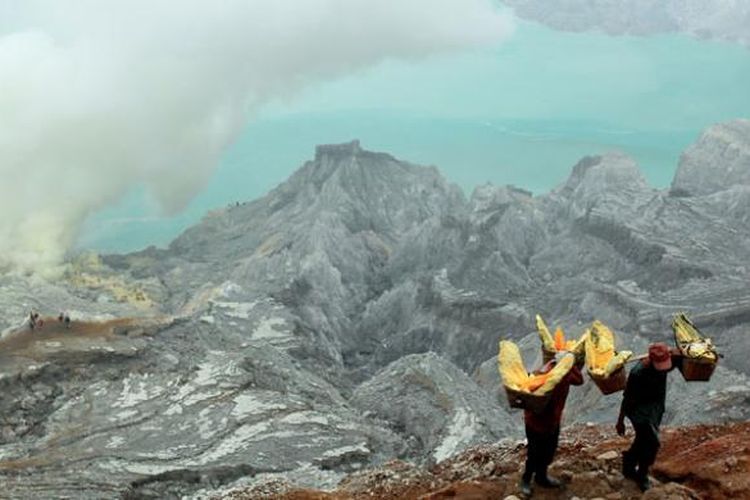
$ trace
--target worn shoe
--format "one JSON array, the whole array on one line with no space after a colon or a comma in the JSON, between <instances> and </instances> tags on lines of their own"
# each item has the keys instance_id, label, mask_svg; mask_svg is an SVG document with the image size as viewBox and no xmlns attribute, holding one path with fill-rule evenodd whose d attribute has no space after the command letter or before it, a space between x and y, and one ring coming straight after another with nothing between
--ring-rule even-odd
<instances>
[{"instance_id":1,"label":"worn shoe","mask_svg":"<svg viewBox=\"0 0 750 500\"><path fill-rule=\"evenodd\" d=\"M562 482L553 477L546 475L541 477L537 476L535 480L538 485L545 488L562 488Z\"/></svg>"},{"instance_id":2,"label":"worn shoe","mask_svg":"<svg viewBox=\"0 0 750 500\"><path fill-rule=\"evenodd\" d=\"M630 459L626 453L623 453L622 464L622 473L624 477L633 480L637 480L636 464Z\"/></svg>"},{"instance_id":3,"label":"worn shoe","mask_svg":"<svg viewBox=\"0 0 750 500\"><path fill-rule=\"evenodd\" d=\"M523 479L520 480L519 486L520 492L524 498L530 498L532 494L532 490L530 481L527 481Z\"/></svg>"},{"instance_id":4,"label":"worn shoe","mask_svg":"<svg viewBox=\"0 0 750 500\"><path fill-rule=\"evenodd\" d=\"M650 479L647 477L638 477L636 480L638 486L641 491L644 492L650 489L651 485Z\"/></svg>"}]
</instances>

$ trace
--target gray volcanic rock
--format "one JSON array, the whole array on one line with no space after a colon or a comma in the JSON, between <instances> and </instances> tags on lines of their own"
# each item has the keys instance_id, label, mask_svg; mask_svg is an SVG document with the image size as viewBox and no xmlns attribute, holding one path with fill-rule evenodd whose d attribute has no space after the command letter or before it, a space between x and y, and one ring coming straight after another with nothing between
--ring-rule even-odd
<instances>
[{"instance_id":1,"label":"gray volcanic rock","mask_svg":"<svg viewBox=\"0 0 750 500\"><path fill-rule=\"evenodd\" d=\"M322 369L334 376L341 370L346 359L362 347L353 322L366 304L393 286L385 267L402 244L410 242L408 234L462 211L464 200L460 190L443 179L435 168L417 167L397 160L386 154L363 151L356 140L350 144L317 147L315 160L307 163L286 182L260 200L213 215L171 243L169 254L174 266L166 273L165 282L178 284L186 273L205 283L232 280L259 297L271 296L298 317L298 329L315 338L311 344L328 359L316 355Z\"/></svg>"},{"instance_id":2,"label":"gray volcanic rock","mask_svg":"<svg viewBox=\"0 0 750 500\"><path fill-rule=\"evenodd\" d=\"M681 32L700 38L720 39L750 45L750 6L745 2L733 0L558 0L543 2L532 0L503 0L504 4L512 7L519 16L541 22L555 29L577 32L591 30L599 30L611 35L648 35L660 33Z\"/></svg>"},{"instance_id":3,"label":"gray volcanic rock","mask_svg":"<svg viewBox=\"0 0 750 500\"><path fill-rule=\"evenodd\" d=\"M750 187L750 120L736 120L731 122L715 125L704 132L695 144L688 148L683 154L671 187L671 193L678 196L705 195L723 191L738 185Z\"/></svg>"},{"instance_id":4,"label":"gray volcanic rock","mask_svg":"<svg viewBox=\"0 0 750 500\"><path fill-rule=\"evenodd\" d=\"M750 309L749 274L750 188L719 168L720 191L679 197L647 186L633 161L618 153L582 159L559 189L538 197L515 187L480 186L468 200L435 169L411 165L386 154L366 151L357 142L319 147L314 158L264 198L216 211L165 248L76 260L63 277L51 283L35 277L0 275L4 336L0 341L0 379L5 396L0 403L0 478L9 497L156 498L202 495L223 486L289 475L329 485L344 472L398 456L427 462L471 443L517 434L520 416L507 413L494 358L499 338L519 339L528 362L538 364L539 346L532 321L536 312L576 336L596 317L614 328L623 339L671 341L669 323L674 312L685 310L726 356L710 384L685 384L673 373L670 394L670 422L746 418ZM610 421L616 397L602 398L590 383L572 391L567 420ZM730 164L726 151L742 151L748 139L744 127L729 125L721 155L714 140L698 141L689 156ZM32 306L51 316L51 327L30 333L23 323ZM74 328L68 332L53 319L61 309L74 312ZM474 373L482 388L464 374Z\"/></svg>"},{"instance_id":5,"label":"gray volcanic rock","mask_svg":"<svg viewBox=\"0 0 750 500\"><path fill-rule=\"evenodd\" d=\"M250 340L233 349L213 350L190 338L201 333L194 325L176 325L159 333L147 350L125 356L103 356L83 362L63 358L4 377L6 399L2 407L5 437L0 470L7 475L11 462L33 473L30 480L5 481L5 494L15 498L68 496L99 497L105 492L125 494L141 498L162 498L166 495L183 495L198 488L264 472L276 472L302 466L348 471L398 453L402 446L397 436L382 428L373 427L353 412L336 389L303 368L292 358L261 340ZM20 407L9 408L9 401L20 401ZM75 485L67 480L72 474L76 477Z\"/></svg>"},{"instance_id":6,"label":"gray volcanic rock","mask_svg":"<svg viewBox=\"0 0 750 500\"><path fill-rule=\"evenodd\" d=\"M387 421L392 429L401 434L411 447L411 455L418 457L426 454L438 462L472 444L495 441L501 438L519 434L519 421L512 421L506 411L489 399L486 395L464 372L434 353L405 356L391 364L371 379L357 388L351 400L352 404L369 415Z\"/></svg>"}]
</instances>

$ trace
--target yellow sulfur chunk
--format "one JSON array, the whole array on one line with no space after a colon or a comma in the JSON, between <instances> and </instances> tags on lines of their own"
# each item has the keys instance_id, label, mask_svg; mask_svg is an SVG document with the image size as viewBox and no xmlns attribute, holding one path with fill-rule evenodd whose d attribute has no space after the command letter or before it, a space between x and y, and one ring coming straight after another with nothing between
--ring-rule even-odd
<instances>
[{"instance_id":1,"label":"yellow sulfur chunk","mask_svg":"<svg viewBox=\"0 0 750 500\"><path fill-rule=\"evenodd\" d=\"M632 355L632 351L621 351L613 356L609 361L605 367L602 375L606 378L624 366L627 361Z\"/></svg>"},{"instance_id":2,"label":"yellow sulfur chunk","mask_svg":"<svg viewBox=\"0 0 750 500\"><path fill-rule=\"evenodd\" d=\"M632 356L632 352L628 351L623 351L619 353L615 353L615 345L613 332L601 322L595 320L586 337L585 347L587 371L592 375L606 378L624 366L625 362Z\"/></svg>"},{"instance_id":3,"label":"yellow sulfur chunk","mask_svg":"<svg viewBox=\"0 0 750 500\"><path fill-rule=\"evenodd\" d=\"M679 347L683 355L693 359L701 359L706 361L715 362L718 358L715 348L710 338L703 338L699 331L684 313L676 314L672 323L672 327Z\"/></svg>"},{"instance_id":4,"label":"yellow sulfur chunk","mask_svg":"<svg viewBox=\"0 0 750 500\"><path fill-rule=\"evenodd\" d=\"M717 355L714 347L709 338L704 340L681 345L682 353L691 358L701 358L710 361L716 361Z\"/></svg>"},{"instance_id":5,"label":"yellow sulfur chunk","mask_svg":"<svg viewBox=\"0 0 750 500\"><path fill-rule=\"evenodd\" d=\"M499 371L504 384L512 389L519 390L526 384L528 377L528 373L525 368L518 347L513 342L507 341L501 341L499 345L498 364Z\"/></svg>"},{"instance_id":6,"label":"yellow sulfur chunk","mask_svg":"<svg viewBox=\"0 0 750 500\"><path fill-rule=\"evenodd\" d=\"M516 344L510 341L501 341L499 345L498 368L504 385L514 390L534 394L543 395L554 389L557 385L573 366L574 360L574 355L567 355L551 370L544 374L529 374L523 364L519 349Z\"/></svg>"},{"instance_id":7,"label":"yellow sulfur chunk","mask_svg":"<svg viewBox=\"0 0 750 500\"><path fill-rule=\"evenodd\" d=\"M674 316L672 327L676 338L679 343L689 343L702 341L703 338L690 320L683 312Z\"/></svg>"},{"instance_id":8,"label":"yellow sulfur chunk","mask_svg":"<svg viewBox=\"0 0 750 500\"><path fill-rule=\"evenodd\" d=\"M540 338L544 349L548 351L552 352L556 351L554 339L549 329L546 324L538 313L536 316L536 323Z\"/></svg>"},{"instance_id":9,"label":"yellow sulfur chunk","mask_svg":"<svg viewBox=\"0 0 750 500\"><path fill-rule=\"evenodd\" d=\"M576 358L571 354L569 354L564 356L562 360L556 364L554 368L548 373L549 376L542 386L533 392L538 393L545 394L553 390L557 385L568 373L572 368Z\"/></svg>"}]
</instances>

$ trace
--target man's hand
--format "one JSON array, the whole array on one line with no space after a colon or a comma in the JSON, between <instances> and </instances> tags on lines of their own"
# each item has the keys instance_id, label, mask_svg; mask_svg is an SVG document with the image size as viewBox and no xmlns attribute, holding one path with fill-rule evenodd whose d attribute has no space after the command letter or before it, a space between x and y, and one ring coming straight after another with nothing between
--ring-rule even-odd
<instances>
[{"instance_id":1,"label":"man's hand","mask_svg":"<svg viewBox=\"0 0 750 500\"><path fill-rule=\"evenodd\" d=\"M620 436L624 436L625 434L625 425L623 420L619 418L616 424L616 430L618 435Z\"/></svg>"}]
</instances>

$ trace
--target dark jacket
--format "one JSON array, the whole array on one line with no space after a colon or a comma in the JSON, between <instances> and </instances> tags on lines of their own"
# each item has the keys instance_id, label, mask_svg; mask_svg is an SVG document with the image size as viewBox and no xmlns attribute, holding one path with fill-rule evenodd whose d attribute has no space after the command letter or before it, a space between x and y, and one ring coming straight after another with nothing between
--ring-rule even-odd
<instances>
[{"instance_id":1,"label":"dark jacket","mask_svg":"<svg viewBox=\"0 0 750 500\"><path fill-rule=\"evenodd\" d=\"M679 366L682 360L680 356L672 356L672 369L661 371L656 370L645 360L635 365L630 371L623 397L623 411L633 424L652 424L656 429L660 426L665 409L666 387L668 372Z\"/></svg>"}]
</instances>

